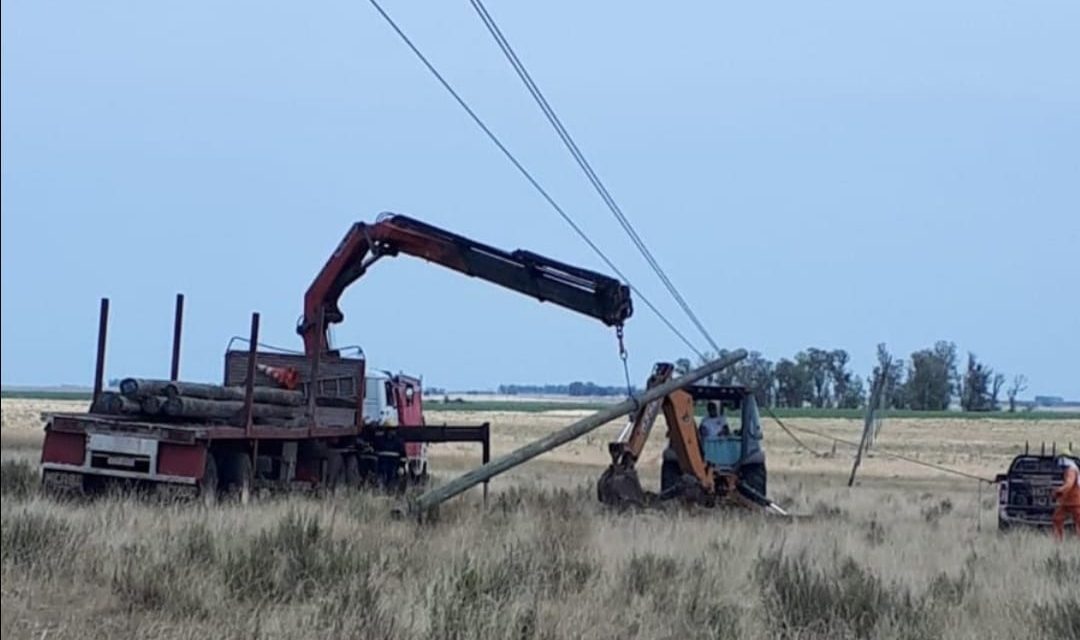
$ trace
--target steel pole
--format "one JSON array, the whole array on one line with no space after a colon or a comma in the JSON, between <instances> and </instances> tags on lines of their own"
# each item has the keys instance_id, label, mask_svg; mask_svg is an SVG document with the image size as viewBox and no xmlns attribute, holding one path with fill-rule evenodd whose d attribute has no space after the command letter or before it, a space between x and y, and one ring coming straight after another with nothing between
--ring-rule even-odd
<instances>
[{"instance_id":1,"label":"steel pole","mask_svg":"<svg viewBox=\"0 0 1080 640\"><path fill-rule=\"evenodd\" d=\"M596 429L612 420L628 414L642 406L732 365L747 357L747 351L740 349L722 359L712 361L678 378L647 390L633 397L583 419L481 466L419 496L410 506L412 511L421 514L478 484Z\"/></svg>"},{"instance_id":2,"label":"steel pole","mask_svg":"<svg viewBox=\"0 0 1080 640\"><path fill-rule=\"evenodd\" d=\"M93 393L91 406L96 404L104 388L104 374L109 308L109 298L102 298L100 302L99 320L95 369Z\"/></svg>"},{"instance_id":3,"label":"steel pole","mask_svg":"<svg viewBox=\"0 0 1080 640\"><path fill-rule=\"evenodd\" d=\"M176 296L174 319L171 366L170 369L170 380L174 382L178 381L179 375L180 358L184 303L184 295L179 292Z\"/></svg>"}]
</instances>

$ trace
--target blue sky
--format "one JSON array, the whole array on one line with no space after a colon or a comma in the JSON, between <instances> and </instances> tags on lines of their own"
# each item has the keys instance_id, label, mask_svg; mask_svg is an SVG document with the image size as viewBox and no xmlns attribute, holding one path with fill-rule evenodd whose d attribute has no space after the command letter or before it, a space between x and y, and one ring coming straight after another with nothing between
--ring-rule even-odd
<instances>
[{"instance_id":1,"label":"blue sky","mask_svg":"<svg viewBox=\"0 0 1080 640\"><path fill-rule=\"evenodd\" d=\"M1080 151L1080 3L1028 2L880 3L492 3L488 7L646 242L719 341L780 357L809 346L847 348L860 375L870 369L875 344L884 340L899 355L947 338L1007 373L1027 373L1032 392L1080 396L1080 295ZM305 288L351 223L393 209L508 249L522 247L603 271L601 263L511 168L365 3L188 2L3 2L2 32L2 380L5 385L90 382L98 297L113 299L108 375L167 375L173 295L188 294L183 373L187 378L217 380L229 336L246 333L250 311L261 310L265 341L299 348L294 329ZM599 323L406 257L385 261L345 294L338 343L362 344L374 365L422 374L429 384L462 388L521 382L622 379L613 334ZM586 183L464 0L456 3L386 3L386 7L514 151L637 284L702 345ZM653 361L684 356L685 348L640 303L626 330L633 376L643 382Z\"/></svg>"}]
</instances>

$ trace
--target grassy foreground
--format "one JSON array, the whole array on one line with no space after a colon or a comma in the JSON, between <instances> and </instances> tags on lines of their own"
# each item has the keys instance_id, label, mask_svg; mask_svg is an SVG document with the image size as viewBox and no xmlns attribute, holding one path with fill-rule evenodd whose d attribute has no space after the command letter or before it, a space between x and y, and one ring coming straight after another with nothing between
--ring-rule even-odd
<instances>
[{"instance_id":1,"label":"grassy foreground","mask_svg":"<svg viewBox=\"0 0 1080 640\"><path fill-rule=\"evenodd\" d=\"M2 468L2 636L6 638L482 638L1054 638L1080 637L1080 544L1057 545L1042 535L1000 536L973 515L989 503L972 504L970 495L866 489L857 493L800 482L784 485L786 503L816 516L809 521L778 523L763 518L682 511L622 515L603 511L590 489L510 488L494 496L487 509L469 497L445 506L437 522L425 525L388 518L392 499L351 492L319 499L294 496L212 508L159 504L121 496L84 503L56 503L36 495L36 471L26 459L7 459Z\"/></svg>"}]
</instances>

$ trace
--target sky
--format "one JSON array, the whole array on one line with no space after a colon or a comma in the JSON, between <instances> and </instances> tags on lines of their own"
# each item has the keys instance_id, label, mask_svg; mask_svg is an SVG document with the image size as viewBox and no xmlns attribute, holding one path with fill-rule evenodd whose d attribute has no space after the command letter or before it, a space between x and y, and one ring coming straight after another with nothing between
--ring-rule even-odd
<instances>
[{"instance_id":1,"label":"sky","mask_svg":"<svg viewBox=\"0 0 1080 640\"><path fill-rule=\"evenodd\" d=\"M1073 1L736 3L490 2L488 8L638 232L719 343L783 358L809 346L848 349L856 374L869 373L879 341L901 357L944 338L1008 375L1026 373L1033 393L1080 397L1080 261L1080 4ZM168 375L174 295L187 294L182 378L218 381L228 339L248 332L250 312L261 312L263 341L299 349L295 326L307 286L353 222L399 211L505 249L523 248L606 273L608 269L513 169L365 2L2 2L2 382L6 385L88 384L92 381L98 299L112 299L107 377ZM342 296L346 320L333 334L337 343L362 345L372 366L421 374L428 385L465 389L516 383L623 380L613 331L595 320L402 256L383 261ZM466 1L447 3L386 1L384 6L537 178L626 274L700 349L705 346L568 156ZM653 363L687 356L687 348L639 301L625 331L633 380L642 385Z\"/></svg>"}]
</instances>

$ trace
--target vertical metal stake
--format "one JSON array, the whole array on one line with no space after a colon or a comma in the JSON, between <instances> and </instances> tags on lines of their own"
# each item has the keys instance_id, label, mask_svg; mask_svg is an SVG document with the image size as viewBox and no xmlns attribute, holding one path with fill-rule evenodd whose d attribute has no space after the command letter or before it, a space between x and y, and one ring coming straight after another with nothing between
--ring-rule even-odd
<instances>
[{"instance_id":1,"label":"vertical metal stake","mask_svg":"<svg viewBox=\"0 0 1080 640\"><path fill-rule=\"evenodd\" d=\"M484 438L482 444L482 464L487 464L490 460L490 423L484 423ZM484 480L483 485L483 501L485 505L487 504L489 491L489 480Z\"/></svg>"},{"instance_id":2,"label":"vertical metal stake","mask_svg":"<svg viewBox=\"0 0 1080 640\"><path fill-rule=\"evenodd\" d=\"M170 372L170 380L174 382L178 381L179 373L182 326L183 319L184 297L183 293L177 293L176 298L173 333L172 352L172 356Z\"/></svg>"},{"instance_id":3,"label":"vertical metal stake","mask_svg":"<svg viewBox=\"0 0 1080 640\"><path fill-rule=\"evenodd\" d=\"M255 379L260 317L259 313L255 312L251 318L251 323L245 394L243 413L245 433L250 436L253 424L252 420L254 385Z\"/></svg>"},{"instance_id":4,"label":"vertical metal stake","mask_svg":"<svg viewBox=\"0 0 1080 640\"><path fill-rule=\"evenodd\" d=\"M96 404L103 389L104 381L104 374L106 343L109 308L109 298L102 298L100 304L99 321L95 373L92 403Z\"/></svg>"},{"instance_id":5,"label":"vertical metal stake","mask_svg":"<svg viewBox=\"0 0 1080 640\"><path fill-rule=\"evenodd\" d=\"M318 378L322 349L329 349L329 344L322 344L311 356L311 364L308 389L309 389L308 404L309 421L308 430L310 435L316 426L316 398L318 391ZM325 329L325 307L320 308L318 320L319 326Z\"/></svg>"}]
</instances>

